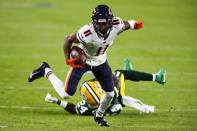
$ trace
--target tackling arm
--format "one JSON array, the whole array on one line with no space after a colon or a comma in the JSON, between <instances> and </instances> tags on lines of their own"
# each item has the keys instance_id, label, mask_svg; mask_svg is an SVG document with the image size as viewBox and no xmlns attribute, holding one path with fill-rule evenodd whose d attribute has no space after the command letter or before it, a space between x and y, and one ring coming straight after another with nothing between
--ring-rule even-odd
<instances>
[{"instance_id":1,"label":"tackling arm","mask_svg":"<svg viewBox=\"0 0 197 131\"><path fill-rule=\"evenodd\" d=\"M70 103L68 102L67 106L64 108L65 110L71 113L76 114L77 114L76 109L76 105L72 103Z\"/></svg>"},{"instance_id":2,"label":"tackling arm","mask_svg":"<svg viewBox=\"0 0 197 131\"><path fill-rule=\"evenodd\" d=\"M140 111L141 112L148 113L153 112L151 113L155 112L155 107L153 106L147 105L143 103L139 100L135 98L133 98L129 96L122 96L122 100L124 105L128 107L130 107Z\"/></svg>"}]
</instances>

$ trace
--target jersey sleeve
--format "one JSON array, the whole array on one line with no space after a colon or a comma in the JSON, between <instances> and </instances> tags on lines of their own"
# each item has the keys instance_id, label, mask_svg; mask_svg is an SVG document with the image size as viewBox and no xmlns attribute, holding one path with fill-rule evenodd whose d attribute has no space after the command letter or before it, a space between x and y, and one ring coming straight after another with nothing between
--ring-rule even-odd
<instances>
[{"instance_id":1,"label":"jersey sleeve","mask_svg":"<svg viewBox=\"0 0 197 131\"><path fill-rule=\"evenodd\" d=\"M90 108L85 100L84 100L80 102L76 105L76 110L77 114L82 115L93 115L94 111L97 111L93 108Z\"/></svg>"},{"instance_id":2,"label":"jersey sleeve","mask_svg":"<svg viewBox=\"0 0 197 131\"><path fill-rule=\"evenodd\" d=\"M122 19L118 17L114 17L113 20L113 27L117 29L119 33L123 32L123 31L125 27L125 25Z\"/></svg>"},{"instance_id":3,"label":"jersey sleeve","mask_svg":"<svg viewBox=\"0 0 197 131\"><path fill-rule=\"evenodd\" d=\"M76 34L77 38L78 39L80 43L84 44L89 43L90 39L90 37L88 37L92 34L90 30L90 26L88 25L84 25L86 26L81 27L77 32Z\"/></svg>"}]
</instances>

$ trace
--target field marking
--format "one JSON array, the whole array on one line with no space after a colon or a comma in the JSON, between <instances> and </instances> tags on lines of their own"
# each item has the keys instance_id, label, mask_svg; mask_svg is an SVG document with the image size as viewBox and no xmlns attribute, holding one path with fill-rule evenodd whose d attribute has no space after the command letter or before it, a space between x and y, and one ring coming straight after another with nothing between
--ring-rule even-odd
<instances>
[{"instance_id":1,"label":"field marking","mask_svg":"<svg viewBox=\"0 0 197 131\"><path fill-rule=\"evenodd\" d=\"M173 109L175 108L163 109L157 109L156 107L156 113L157 111L168 112L186 112L184 111L189 112L193 112L197 111L197 109L193 108L194 109L175 109L177 108Z\"/></svg>"},{"instance_id":2,"label":"field marking","mask_svg":"<svg viewBox=\"0 0 197 131\"><path fill-rule=\"evenodd\" d=\"M36 107L32 106L0 106L0 109L42 109L47 110L54 109L58 110L62 108L59 107L38 107L34 106Z\"/></svg>"},{"instance_id":3,"label":"field marking","mask_svg":"<svg viewBox=\"0 0 197 131\"><path fill-rule=\"evenodd\" d=\"M40 3L36 2L32 3L34 2L25 2L21 3L13 2L2 2L4 3L0 3L0 7L3 8L54 8L56 5L54 3L46 2L38 2Z\"/></svg>"},{"instance_id":4,"label":"field marking","mask_svg":"<svg viewBox=\"0 0 197 131\"><path fill-rule=\"evenodd\" d=\"M9 126L4 125L0 125L0 128L7 128Z\"/></svg>"},{"instance_id":5,"label":"field marking","mask_svg":"<svg viewBox=\"0 0 197 131\"><path fill-rule=\"evenodd\" d=\"M43 107L29 106L0 106L0 109L23 109L21 110L26 109L37 109L52 110L50 109L60 110L63 108L59 107L45 107L47 106ZM184 111L189 112L196 112L197 110L197 108L187 109L178 109L171 107L168 109L162 109L158 108L158 110L156 107L156 112L161 112L159 111L164 112L186 112Z\"/></svg>"}]
</instances>

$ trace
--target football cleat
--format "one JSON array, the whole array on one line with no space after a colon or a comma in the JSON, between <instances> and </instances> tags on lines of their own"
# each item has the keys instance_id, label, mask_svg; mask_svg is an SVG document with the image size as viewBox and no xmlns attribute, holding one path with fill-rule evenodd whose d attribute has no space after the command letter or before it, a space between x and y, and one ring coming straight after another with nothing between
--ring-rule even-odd
<instances>
[{"instance_id":1,"label":"football cleat","mask_svg":"<svg viewBox=\"0 0 197 131\"><path fill-rule=\"evenodd\" d=\"M46 93L48 94L45 96L45 101L51 103L57 103L58 99L54 97L52 97L50 93Z\"/></svg>"},{"instance_id":2,"label":"football cleat","mask_svg":"<svg viewBox=\"0 0 197 131\"><path fill-rule=\"evenodd\" d=\"M28 80L30 82L35 81L33 80L37 79L41 77L44 77L45 69L45 68L49 68L51 67L47 64L49 63L43 62L40 67L32 72L29 77Z\"/></svg>"},{"instance_id":3,"label":"football cleat","mask_svg":"<svg viewBox=\"0 0 197 131\"><path fill-rule=\"evenodd\" d=\"M123 69L126 70L133 70L132 64L130 62L127 58L125 59L124 60L124 64Z\"/></svg>"},{"instance_id":4,"label":"football cleat","mask_svg":"<svg viewBox=\"0 0 197 131\"><path fill-rule=\"evenodd\" d=\"M166 70L162 69L159 69L161 70L157 73L156 74L156 80L155 81L161 84L165 84L166 82Z\"/></svg>"},{"instance_id":5,"label":"football cleat","mask_svg":"<svg viewBox=\"0 0 197 131\"><path fill-rule=\"evenodd\" d=\"M94 121L100 125L100 126L104 126L109 127L109 123L103 118L105 117L96 117L96 112L94 115Z\"/></svg>"}]
</instances>

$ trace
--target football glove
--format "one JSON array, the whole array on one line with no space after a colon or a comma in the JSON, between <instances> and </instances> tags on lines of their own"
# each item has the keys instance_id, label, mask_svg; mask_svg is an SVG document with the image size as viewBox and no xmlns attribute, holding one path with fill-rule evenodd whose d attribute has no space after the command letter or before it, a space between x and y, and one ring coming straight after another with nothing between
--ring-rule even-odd
<instances>
[{"instance_id":1,"label":"football glove","mask_svg":"<svg viewBox=\"0 0 197 131\"><path fill-rule=\"evenodd\" d=\"M134 27L134 29L138 29L143 28L143 22L142 22L138 21L140 22L135 22Z\"/></svg>"},{"instance_id":2,"label":"football glove","mask_svg":"<svg viewBox=\"0 0 197 131\"><path fill-rule=\"evenodd\" d=\"M66 64L69 65L74 68L82 68L82 65L76 65L75 63L77 60L77 58L73 58L71 59L66 59Z\"/></svg>"}]
</instances>

